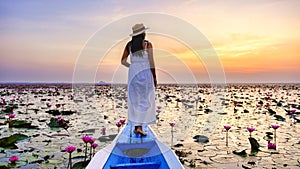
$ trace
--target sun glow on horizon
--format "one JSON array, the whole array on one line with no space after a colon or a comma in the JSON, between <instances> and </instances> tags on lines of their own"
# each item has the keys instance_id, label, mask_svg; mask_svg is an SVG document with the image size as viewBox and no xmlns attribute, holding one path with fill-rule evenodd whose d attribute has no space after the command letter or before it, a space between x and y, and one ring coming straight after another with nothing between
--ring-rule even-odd
<instances>
[{"instance_id":1,"label":"sun glow on horizon","mask_svg":"<svg viewBox=\"0 0 300 169\"><path fill-rule=\"evenodd\" d=\"M169 37L151 33L151 26L157 26L157 23L143 23L150 27L147 38L153 43L157 65L161 72L161 81L175 80L184 81L185 77L192 74L199 81L210 81L207 68L212 66L203 61L212 55L211 50L215 50L221 62L225 75L229 82L300 82L300 45L300 13L298 8L300 4L299 0L274 1L266 0L245 2L231 0L225 1L179 1L146 1L142 3L140 1L122 2L117 3L108 1L98 2L80 2L72 3L65 1L59 3L52 1L24 1L17 3L7 0L3 0L0 5L1 20L0 33L1 37L0 48L0 81L72 81L76 62L81 50L92 35L106 25L125 17L141 13L149 12L165 14L177 17L189 23L203 34L211 43L211 47L205 47L201 44L193 44L198 48L192 49L175 37ZM87 61L79 64L82 76L93 78L97 81L109 81L113 79L125 80L126 70L120 63L121 55L128 38L109 49L101 48L102 44L95 45L93 49L89 49L95 56L99 50L109 51L103 61L89 63L89 57L83 58ZM133 23L129 23L127 28L118 28L130 33ZM188 30L182 28L182 32L189 34ZM196 52L202 53L202 56L197 56ZM120 72L120 77L113 77ZM166 25L158 25L165 29ZM98 70L92 70L98 65ZM83 11L83 7L90 10ZM179 27L181 25L168 25ZM166 76L170 71L170 77ZM110 30L114 32L119 30Z\"/></svg>"}]
</instances>

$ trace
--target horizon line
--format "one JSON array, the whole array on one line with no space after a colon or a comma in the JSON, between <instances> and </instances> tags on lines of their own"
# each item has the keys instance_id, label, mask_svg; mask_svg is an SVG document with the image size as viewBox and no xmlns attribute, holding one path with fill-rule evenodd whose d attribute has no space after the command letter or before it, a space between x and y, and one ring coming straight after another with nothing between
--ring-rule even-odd
<instances>
[{"instance_id":1,"label":"horizon line","mask_svg":"<svg viewBox=\"0 0 300 169\"><path fill-rule=\"evenodd\" d=\"M0 84L84 84L91 85L89 84L104 85L109 85L113 84L120 85L127 85L127 83L114 83L101 81L99 82L16 82L13 81L9 82L0 82ZM300 82L224 82L224 84L295 84L300 84ZM158 85L174 84L181 85L187 85L204 84L223 84L223 83L218 82L214 83L210 82L200 82L194 83L190 82L184 83L164 82L160 82L162 83L158 83Z\"/></svg>"}]
</instances>

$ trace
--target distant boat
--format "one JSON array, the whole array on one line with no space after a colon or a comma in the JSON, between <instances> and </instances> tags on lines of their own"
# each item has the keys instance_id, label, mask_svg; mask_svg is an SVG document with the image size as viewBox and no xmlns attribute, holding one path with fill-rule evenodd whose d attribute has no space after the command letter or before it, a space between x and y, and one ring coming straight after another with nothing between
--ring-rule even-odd
<instances>
[{"instance_id":1,"label":"distant boat","mask_svg":"<svg viewBox=\"0 0 300 169\"><path fill-rule=\"evenodd\" d=\"M104 148L97 152L88 165L85 169L140 169L138 168L147 169L182 169L184 168L171 148L167 146L163 143L159 141L150 126L143 126L143 130L147 133L147 136L141 137L133 132L134 127L128 124L127 124L117 136L112 143Z\"/></svg>"}]
</instances>

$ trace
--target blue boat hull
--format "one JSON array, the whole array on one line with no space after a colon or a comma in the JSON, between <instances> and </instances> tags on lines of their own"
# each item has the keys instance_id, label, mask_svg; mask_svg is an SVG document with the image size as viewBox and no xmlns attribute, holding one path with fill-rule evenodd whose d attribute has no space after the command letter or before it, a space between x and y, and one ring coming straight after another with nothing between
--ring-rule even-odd
<instances>
[{"instance_id":1,"label":"blue boat hull","mask_svg":"<svg viewBox=\"0 0 300 169\"><path fill-rule=\"evenodd\" d=\"M133 127L129 125L126 125L121 132L110 145L103 149L98 152L87 167L87 169L94 169L98 168L109 169L133 169L137 168L150 169L163 169L176 168L181 169L183 167L172 150L167 146L158 140L151 128L147 126L142 127L147 134L147 136L141 137L133 133Z\"/></svg>"}]
</instances>

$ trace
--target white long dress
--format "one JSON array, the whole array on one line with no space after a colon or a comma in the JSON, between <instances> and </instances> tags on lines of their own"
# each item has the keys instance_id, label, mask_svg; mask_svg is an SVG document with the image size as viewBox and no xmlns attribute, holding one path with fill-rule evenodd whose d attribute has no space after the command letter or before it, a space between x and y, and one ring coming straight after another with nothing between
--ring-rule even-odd
<instances>
[{"instance_id":1,"label":"white long dress","mask_svg":"<svg viewBox=\"0 0 300 169\"><path fill-rule=\"evenodd\" d=\"M155 98L155 90L152 73L151 72L149 63L148 58L148 52L145 50L142 51L142 56L134 56L130 50L130 62L131 62L128 73L128 123L133 126L141 126L156 123Z\"/></svg>"}]
</instances>

